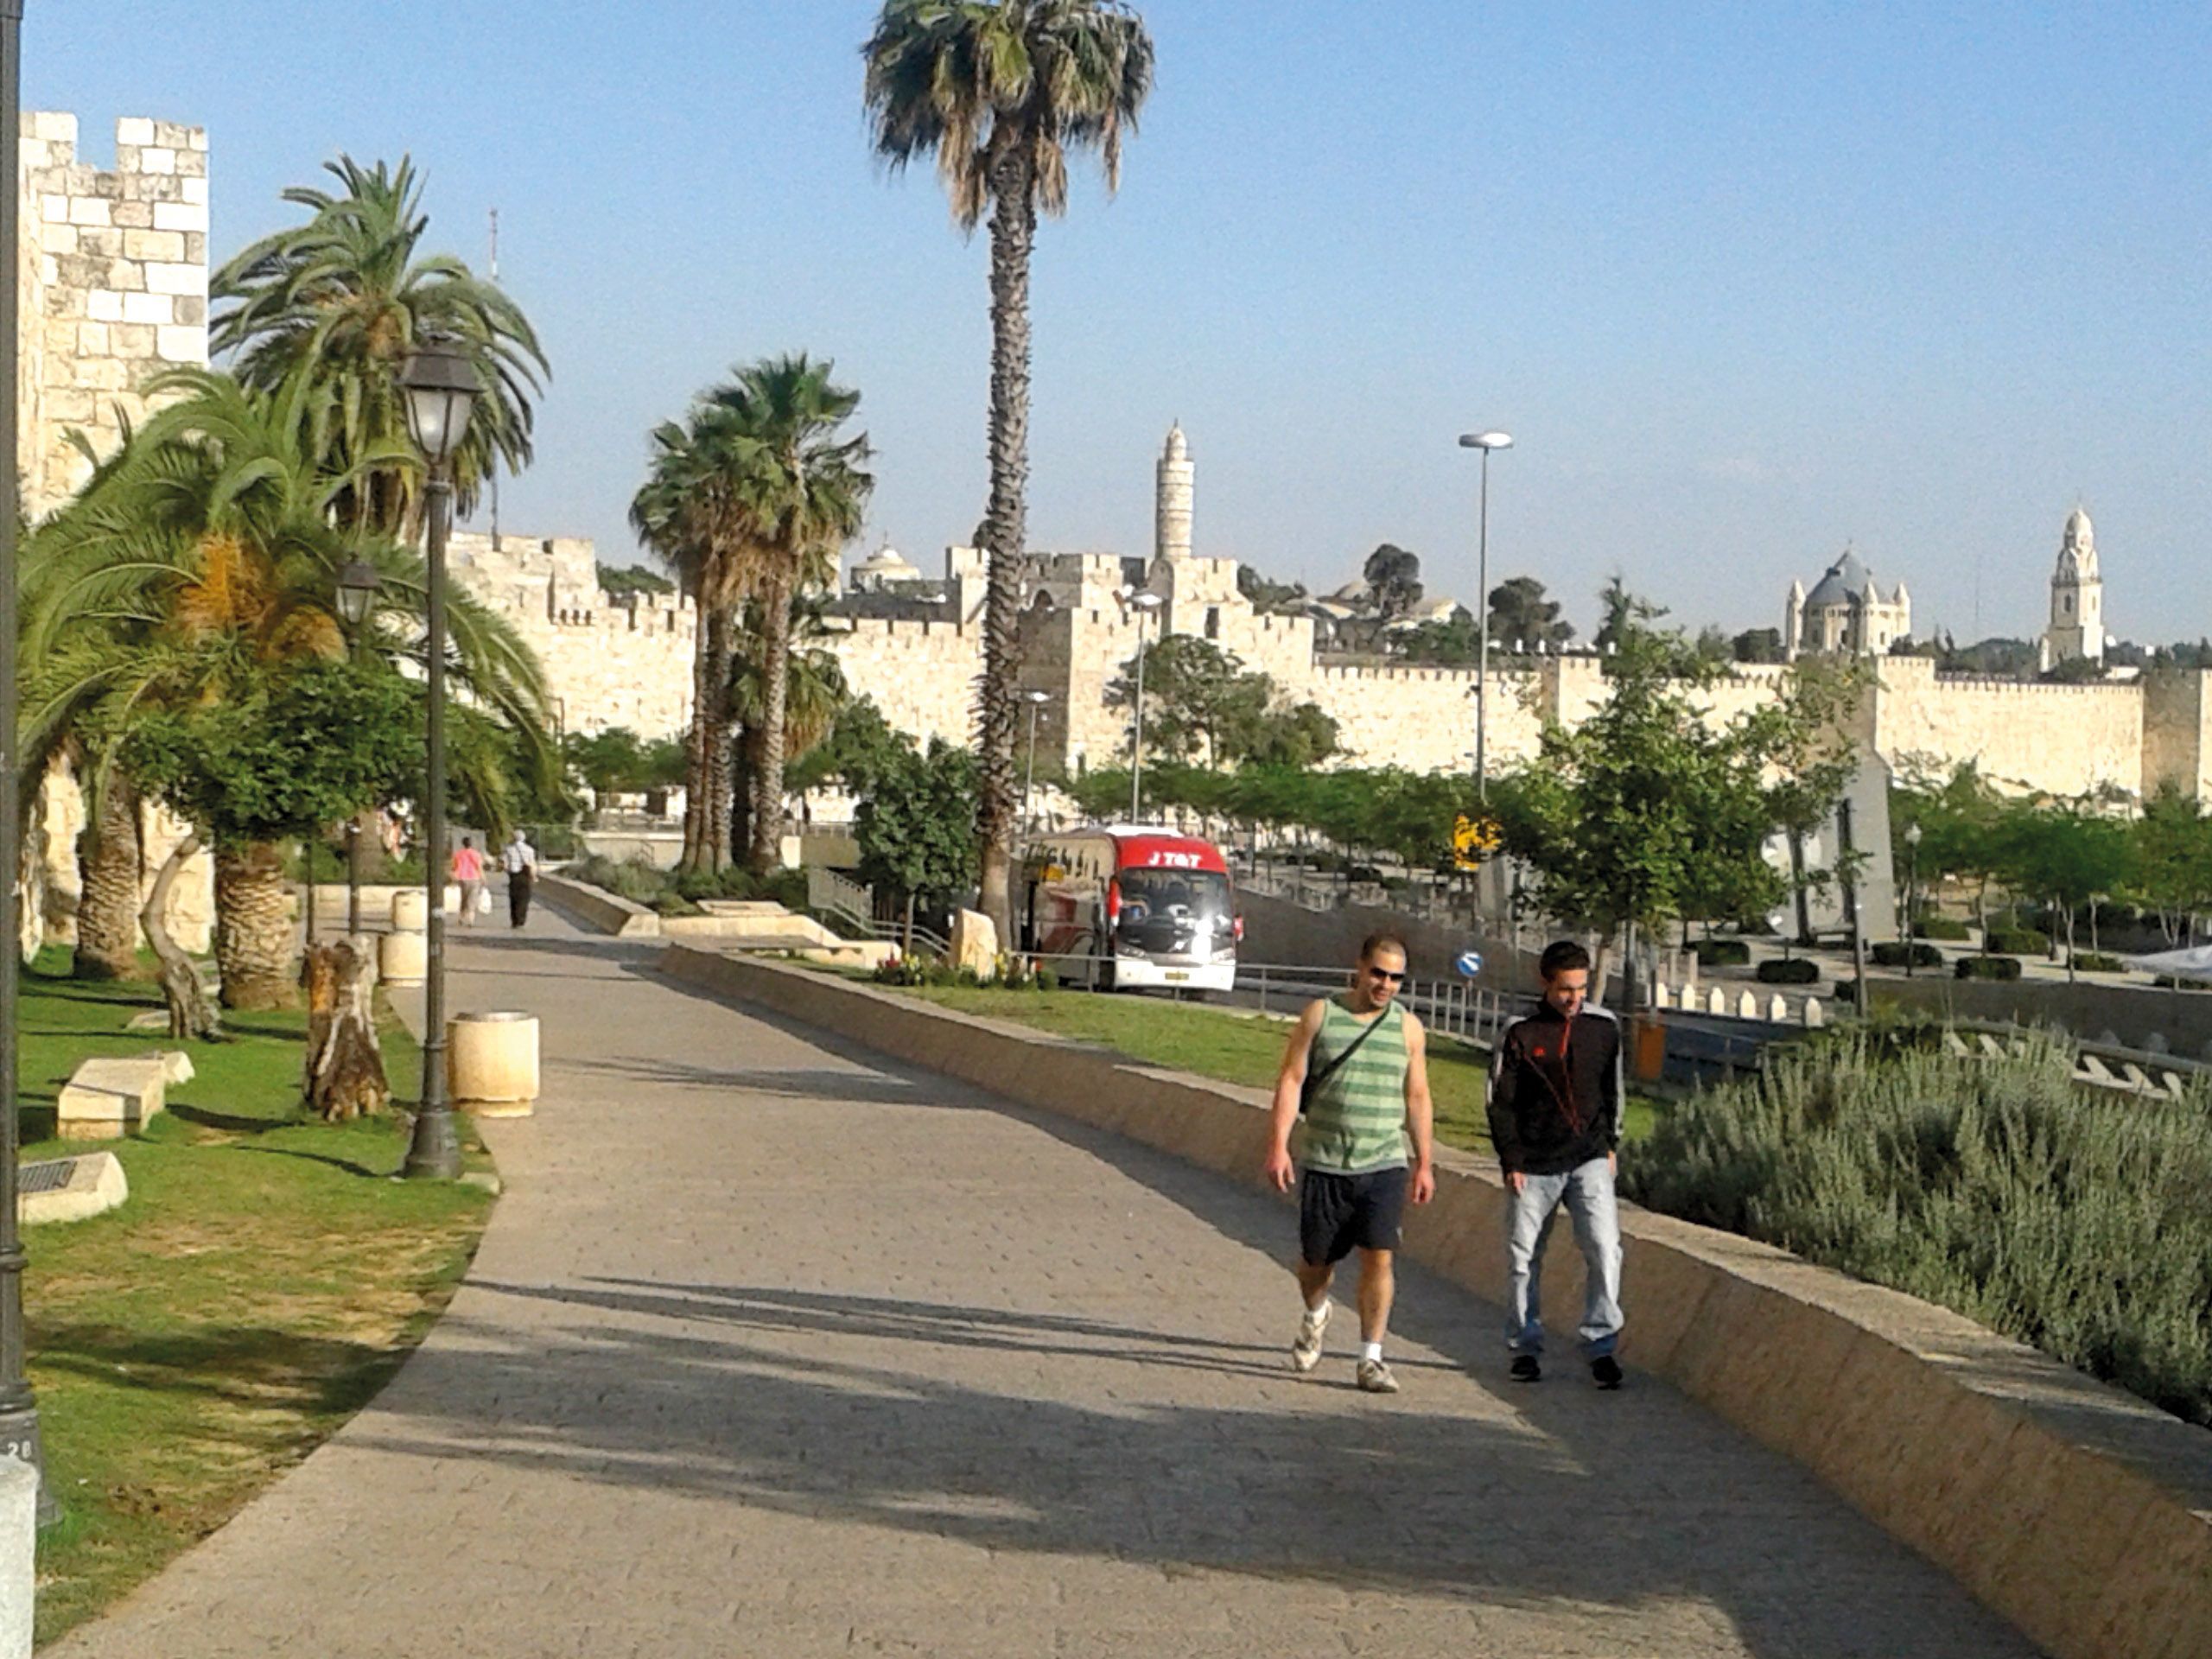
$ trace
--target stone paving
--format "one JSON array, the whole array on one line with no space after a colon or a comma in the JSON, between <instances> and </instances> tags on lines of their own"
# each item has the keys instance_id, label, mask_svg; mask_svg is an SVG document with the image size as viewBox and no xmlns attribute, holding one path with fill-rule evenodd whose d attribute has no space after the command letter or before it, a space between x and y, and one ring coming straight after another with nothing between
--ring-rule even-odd
<instances>
[{"instance_id":1,"label":"stone paving","mask_svg":"<svg viewBox=\"0 0 2212 1659\"><path fill-rule=\"evenodd\" d=\"M546 1098L535 1119L486 1126L508 1186L469 1279L428 1342L372 1408L230 1525L113 1614L51 1649L56 1659L196 1659L278 1653L325 1659L873 1654L959 1656L1759 1656L1761 1659L1991 1659L2032 1653L2023 1639L1792 1466L1647 1378L1601 1395L1569 1368L1534 1390L1505 1384L1495 1310L1418 1271L1404 1274L1393 1356L1407 1391L1382 1401L1351 1389L1350 1309L1341 1309L1325 1368L1301 1380L1284 1364L1296 1304L1281 1256L1292 1217L1276 1200L1137 1148L834 1050L655 977L652 951L590 940L543 911L529 930L457 935L455 1009L522 1006L543 1016Z\"/></svg>"}]
</instances>

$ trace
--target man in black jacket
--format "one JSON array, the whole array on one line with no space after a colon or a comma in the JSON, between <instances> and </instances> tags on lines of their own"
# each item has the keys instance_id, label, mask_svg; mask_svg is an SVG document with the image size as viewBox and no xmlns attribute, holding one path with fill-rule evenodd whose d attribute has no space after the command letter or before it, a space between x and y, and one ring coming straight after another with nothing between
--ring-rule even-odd
<instances>
[{"instance_id":1,"label":"man in black jacket","mask_svg":"<svg viewBox=\"0 0 2212 1659\"><path fill-rule=\"evenodd\" d=\"M1623 1376L1613 1352L1623 1321L1618 1301L1622 1257L1614 1185L1621 1123L1622 1047L1618 1024L1607 1012L1586 1007L1592 960L1579 944L1562 940L1547 948L1540 961L1545 997L1538 1012L1507 1028L1495 1050L1487 1106L1491 1132L1508 1188L1508 1339L1514 1379L1534 1382L1541 1376L1541 1268L1554 1217L1562 1202L1569 1211L1587 1268L1587 1291L1580 1335L1593 1379L1601 1389L1618 1389Z\"/></svg>"}]
</instances>

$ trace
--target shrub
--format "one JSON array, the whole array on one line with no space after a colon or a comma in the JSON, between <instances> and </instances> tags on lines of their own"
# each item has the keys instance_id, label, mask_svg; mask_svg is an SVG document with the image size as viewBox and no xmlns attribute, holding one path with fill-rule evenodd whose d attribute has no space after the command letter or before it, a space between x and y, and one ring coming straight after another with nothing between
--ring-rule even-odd
<instances>
[{"instance_id":1,"label":"shrub","mask_svg":"<svg viewBox=\"0 0 2212 1659\"><path fill-rule=\"evenodd\" d=\"M1956 958L1954 975L1960 979L1980 979L1995 981L2017 981L2022 977L2023 969L2021 962L2017 957L1967 955Z\"/></svg>"},{"instance_id":2,"label":"shrub","mask_svg":"<svg viewBox=\"0 0 2212 1659\"><path fill-rule=\"evenodd\" d=\"M701 916L706 913L698 904L673 890L664 890L652 897L640 901L662 917L691 917Z\"/></svg>"},{"instance_id":3,"label":"shrub","mask_svg":"<svg viewBox=\"0 0 2212 1659\"><path fill-rule=\"evenodd\" d=\"M2078 972L2119 973L2126 971L2127 964L2118 957L2105 953L2090 951L2078 951L2072 953L2071 964Z\"/></svg>"},{"instance_id":4,"label":"shrub","mask_svg":"<svg viewBox=\"0 0 2212 1659\"><path fill-rule=\"evenodd\" d=\"M1627 1196L1675 1216L1757 1237L1859 1276L1942 1304L2197 1423L2212 1424L2212 1101L2201 1092L2183 1103L2083 1096L2071 1084L2071 1051L2043 1036L2000 1058L1957 1057L1930 1039L1891 1042L1852 1031L1815 1044L1772 1050L1758 1077L1679 1102L1622 1172Z\"/></svg>"},{"instance_id":5,"label":"shrub","mask_svg":"<svg viewBox=\"0 0 2212 1659\"><path fill-rule=\"evenodd\" d=\"M1942 952L1932 945L1918 942L1886 941L1874 943L1869 946L1869 954L1873 963L1880 966L1898 967L1907 965L1908 960L1915 967L1940 967L1944 960Z\"/></svg>"},{"instance_id":6,"label":"shrub","mask_svg":"<svg viewBox=\"0 0 2212 1659\"><path fill-rule=\"evenodd\" d=\"M1692 947L1700 966L1708 967L1747 965L1751 959L1750 946L1740 939L1715 938L1697 940Z\"/></svg>"},{"instance_id":7,"label":"shrub","mask_svg":"<svg viewBox=\"0 0 2212 1659\"><path fill-rule=\"evenodd\" d=\"M2016 955L2046 955L2050 949L2050 936L2040 931L2022 928L1993 928L1985 937L1985 948L1993 953Z\"/></svg>"},{"instance_id":8,"label":"shrub","mask_svg":"<svg viewBox=\"0 0 2212 1659\"><path fill-rule=\"evenodd\" d=\"M2199 981L2180 980L2171 975L2160 975L2154 977L2154 984L2159 988L2184 992L2212 990L2212 984Z\"/></svg>"},{"instance_id":9,"label":"shrub","mask_svg":"<svg viewBox=\"0 0 2212 1659\"><path fill-rule=\"evenodd\" d=\"M1811 958L1772 958L1761 962L1757 968L1755 976L1758 982L1769 984L1808 984L1816 982L1821 976L1820 964Z\"/></svg>"},{"instance_id":10,"label":"shrub","mask_svg":"<svg viewBox=\"0 0 2212 1659\"><path fill-rule=\"evenodd\" d=\"M1914 931L1920 938L1951 942L1966 942L1972 934L1969 925L1963 920L1937 916L1929 916L1920 918Z\"/></svg>"},{"instance_id":11,"label":"shrub","mask_svg":"<svg viewBox=\"0 0 2212 1659\"><path fill-rule=\"evenodd\" d=\"M1856 978L1840 978L1836 980L1834 987L1834 1001L1840 1007L1855 1007L1859 982Z\"/></svg>"}]
</instances>

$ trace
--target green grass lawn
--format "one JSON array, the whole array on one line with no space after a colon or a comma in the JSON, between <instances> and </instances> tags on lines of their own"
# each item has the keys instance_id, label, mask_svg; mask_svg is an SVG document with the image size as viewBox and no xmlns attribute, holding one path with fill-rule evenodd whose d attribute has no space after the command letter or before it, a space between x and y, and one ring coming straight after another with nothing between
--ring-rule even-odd
<instances>
[{"instance_id":1,"label":"green grass lawn","mask_svg":"<svg viewBox=\"0 0 2212 1659\"><path fill-rule=\"evenodd\" d=\"M38 1394L49 1483L65 1516L40 1537L38 1636L44 1642L92 1615L213 1529L368 1401L434 1319L465 1268L489 1212L490 1195L476 1186L390 1181L406 1149L395 1119L331 1128L298 1117L304 1015L279 1013L230 1016L237 1042L189 1046L196 1077L168 1091L168 1109L139 1137L99 1144L123 1160L131 1192L121 1208L87 1221L27 1229L26 1303L31 1377ZM50 1134L57 1089L79 1059L174 1047L162 1033L125 1033L128 1017L160 1001L150 986L83 984L66 979L67 952L48 951L22 981L21 1077L27 1136ZM382 1027L387 1070L403 1099L415 1095L420 1051L393 1020ZM51 1141L25 1147L27 1159L88 1149Z\"/></svg>"},{"instance_id":2,"label":"green grass lawn","mask_svg":"<svg viewBox=\"0 0 2212 1659\"><path fill-rule=\"evenodd\" d=\"M1044 993L950 988L900 988L904 993L959 1011L1007 1019L1073 1039L1110 1048L1141 1061L1255 1088L1271 1088L1281 1062L1287 1035L1287 1021L1147 996L1097 995L1072 991ZM1438 1039L1430 1046L1430 1076L1438 1140L1445 1144L1479 1152L1490 1150L1484 1113L1487 1053L1452 1040ZM1625 1111L1624 1138L1639 1141L1652 1130L1658 1109L1651 1101L1632 1096Z\"/></svg>"}]
</instances>

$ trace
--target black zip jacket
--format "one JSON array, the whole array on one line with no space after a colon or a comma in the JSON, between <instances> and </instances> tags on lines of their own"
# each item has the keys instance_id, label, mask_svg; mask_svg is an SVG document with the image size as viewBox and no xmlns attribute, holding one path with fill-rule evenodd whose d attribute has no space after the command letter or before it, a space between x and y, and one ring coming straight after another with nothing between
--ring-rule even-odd
<instances>
[{"instance_id":1,"label":"black zip jacket","mask_svg":"<svg viewBox=\"0 0 2212 1659\"><path fill-rule=\"evenodd\" d=\"M1503 1170L1540 1175L1563 1173L1618 1148L1623 1092L1622 1045L1618 1021L1604 1010L1586 1007L1571 1023L1547 1003L1534 1014L1510 1026L1497 1043L1491 1075L1487 1117Z\"/></svg>"}]
</instances>

